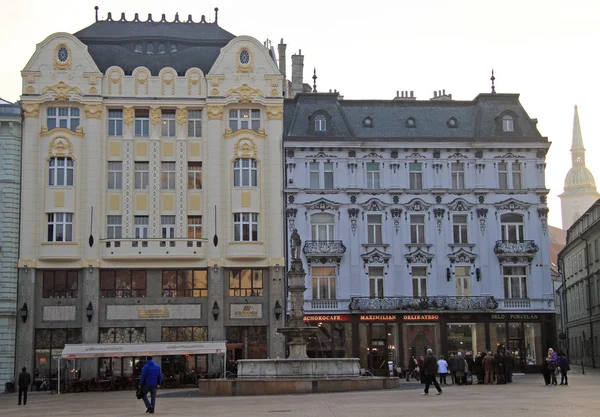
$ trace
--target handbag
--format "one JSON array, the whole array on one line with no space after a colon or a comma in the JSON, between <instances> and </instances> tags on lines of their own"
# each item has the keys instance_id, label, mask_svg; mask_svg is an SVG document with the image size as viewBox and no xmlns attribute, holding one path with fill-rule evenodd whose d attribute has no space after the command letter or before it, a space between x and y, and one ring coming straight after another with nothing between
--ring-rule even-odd
<instances>
[{"instance_id":1,"label":"handbag","mask_svg":"<svg viewBox=\"0 0 600 417\"><path fill-rule=\"evenodd\" d=\"M137 387L136 392L136 398L138 399L142 399L144 396L145 394L144 389L141 385Z\"/></svg>"}]
</instances>

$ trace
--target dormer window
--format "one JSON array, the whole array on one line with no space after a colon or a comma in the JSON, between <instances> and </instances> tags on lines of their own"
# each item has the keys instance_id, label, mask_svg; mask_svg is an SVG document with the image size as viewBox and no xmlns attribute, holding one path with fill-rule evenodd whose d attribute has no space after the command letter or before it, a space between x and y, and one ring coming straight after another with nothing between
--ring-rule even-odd
<instances>
[{"instance_id":1,"label":"dormer window","mask_svg":"<svg viewBox=\"0 0 600 417\"><path fill-rule=\"evenodd\" d=\"M406 127L411 128L415 128L416 126L416 121L414 117L409 117L406 121L405 123Z\"/></svg>"},{"instance_id":2,"label":"dormer window","mask_svg":"<svg viewBox=\"0 0 600 417\"><path fill-rule=\"evenodd\" d=\"M143 53L143 45L140 43L136 43L134 47L134 52L137 53Z\"/></svg>"},{"instance_id":3,"label":"dormer window","mask_svg":"<svg viewBox=\"0 0 600 417\"><path fill-rule=\"evenodd\" d=\"M327 129L325 116L321 115L317 115L314 120L315 126L314 125L316 133L317 132L325 132Z\"/></svg>"},{"instance_id":4,"label":"dormer window","mask_svg":"<svg viewBox=\"0 0 600 417\"><path fill-rule=\"evenodd\" d=\"M162 44L162 43L158 45L158 54L165 54L166 52L166 48L165 44Z\"/></svg>"},{"instance_id":5,"label":"dormer window","mask_svg":"<svg viewBox=\"0 0 600 417\"><path fill-rule=\"evenodd\" d=\"M503 132L513 132L514 130L514 122L513 118L509 115L505 115L502 119L502 128Z\"/></svg>"},{"instance_id":6,"label":"dormer window","mask_svg":"<svg viewBox=\"0 0 600 417\"><path fill-rule=\"evenodd\" d=\"M447 122L447 126L450 128L456 128L458 127L458 123L456 118L455 117L451 117Z\"/></svg>"},{"instance_id":7,"label":"dormer window","mask_svg":"<svg viewBox=\"0 0 600 417\"><path fill-rule=\"evenodd\" d=\"M153 55L154 53L154 45L150 43L149 43L146 48L146 51L147 55Z\"/></svg>"},{"instance_id":8,"label":"dormer window","mask_svg":"<svg viewBox=\"0 0 600 417\"><path fill-rule=\"evenodd\" d=\"M177 52L177 50L178 50L176 45L171 43L169 48L171 53Z\"/></svg>"},{"instance_id":9,"label":"dormer window","mask_svg":"<svg viewBox=\"0 0 600 417\"><path fill-rule=\"evenodd\" d=\"M364 119L363 120L363 126L369 128L373 127L373 119L369 116L368 116Z\"/></svg>"}]
</instances>

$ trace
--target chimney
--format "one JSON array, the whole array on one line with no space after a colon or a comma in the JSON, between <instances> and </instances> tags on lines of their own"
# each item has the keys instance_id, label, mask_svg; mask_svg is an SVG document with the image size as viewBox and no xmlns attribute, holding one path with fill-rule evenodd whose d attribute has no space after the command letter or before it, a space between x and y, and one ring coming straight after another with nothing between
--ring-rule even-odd
<instances>
[{"instance_id":1,"label":"chimney","mask_svg":"<svg viewBox=\"0 0 600 417\"><path fill-rule=\"evenodd\" d=\"M299 53L292 55L292 95L294 96L299 93L303 91L303 75L304 57L299 49Z\"/></svg>"},{"instance_id":2,"label":"chimney","mask_svg":"<svg viewBox=\"0 0 600 417\"><path fill-rule=\"evenodd\" d=\"M283 37L280 42L280 44L278 44L278 52L279 58L278 56L279 64L279 69L284 78L285 81L286 79L286 49L287 45L283 43Z\"/></svg>"}]
</instances>

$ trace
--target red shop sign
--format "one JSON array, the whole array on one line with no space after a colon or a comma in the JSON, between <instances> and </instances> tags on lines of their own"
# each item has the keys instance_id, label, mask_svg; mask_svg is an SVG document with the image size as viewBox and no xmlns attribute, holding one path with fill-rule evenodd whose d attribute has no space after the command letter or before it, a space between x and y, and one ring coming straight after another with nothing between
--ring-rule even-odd
<instances>
[{"instance_id":1,"label":"red shop sign","mask_svg":"<svg viewBox=\"0 0 600 417\"><path fill-rule=\"evenodd\" d=\"M308 315L304 317L304 322L342 322L351 321L351 315Z\"/></svg>"}]
</instances>

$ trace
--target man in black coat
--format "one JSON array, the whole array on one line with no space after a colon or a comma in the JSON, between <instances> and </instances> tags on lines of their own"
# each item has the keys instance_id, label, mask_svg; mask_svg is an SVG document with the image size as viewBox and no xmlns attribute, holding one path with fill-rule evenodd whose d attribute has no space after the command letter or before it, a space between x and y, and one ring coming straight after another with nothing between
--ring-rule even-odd
<instances>
[{"instance_id":1,"label":"man in black coat","mask_svg":"<svg viewBox=\"0 0 600 417\"><path fill-rule=\"evenodd\" d=\"M22 371L19 375L18 382L19 391L18 396L18 405L21 405L23 399L23 405L27 405L27 393L29 388L31 384L31 375L27 372L26 367L22 367Z\"/></svg>"},{"instance_id":2,"label":"man in black coat","mask_svg":"<svg viewBox=\"0 0 600 417\"><path fill-rule=\"evenodd\" d=\"M437 390L438 391L436 395L441 395L442 391L436 379L437 369L437 358L433 354L432 349L427 349L427 355L424 361L423 366L423 370L425 377L425 389L422 395L428 395L430 385L433 383Z\"/></svg>"},{"instance_id":3,"label":"man in black coat","mask_svg":"<svg viewBox=\"0 0 600 417\"><path fill-rule=\"evenodd\" d=\"M504 354L504 363L505 381L508 383L512 383L512 378L514 363L514 359L510 351L506 350Z\"/></svg>"}]
</instances>

